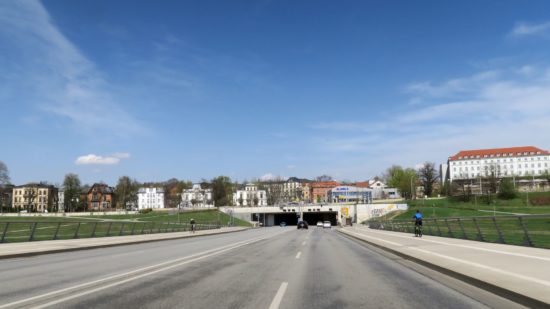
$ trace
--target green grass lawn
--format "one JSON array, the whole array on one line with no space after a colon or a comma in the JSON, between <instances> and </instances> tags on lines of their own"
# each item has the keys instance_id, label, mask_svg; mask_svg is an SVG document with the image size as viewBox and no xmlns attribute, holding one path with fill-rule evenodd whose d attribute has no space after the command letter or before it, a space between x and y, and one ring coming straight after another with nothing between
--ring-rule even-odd
<instances>
[{"instance_id":1,"label":"green grass lawn","mask_svg":"<svg viewBox=\"0 0 550 309\"><path fill-rule=\"evenodd\" d=\"M534 206L527 202L527 194L521 194L518 198L511 200L497 200L489 205L480 201L461 202L445 198L441 199L408 201L409 210L397 214L389 214L384 217L373 219L377 221L385 221L382 229L414 233L414 227L412 218L417 209L421 210L424 216L424 233L428 235L459 238L492 242L499 242L517 245L528 245L529 240L534 247L550 248L550 205ZM521 220L510 214L547 214L547 217L526 217ZM529 197L550 195L549 191L542 193L530 193ZM497 217L493 222L493 210Z\"/></svg>"},{"instance_id":2,"label":"green grass lawn","mask_svg":"<svg viewBox=\"0 0 550 309\"><path fill-rule=\"evenodd\" d=\"M190 227L189 223L191 218L195 219L198 229L210 228L218 223L218 218L221 225L227 225L230 220L229 216L216 210L207 210L181 213L177 213L153 212L146 214L107 216L67 217L45 217L41 216L31 217L0 217L0 237L4 237L3 242L18 242L29 241L32 233L32 240L64 239L117 236L139 234L158 233L188 231ZM252 226L247 222L234 218L234 224L238 226Z\"/></svg>"}]
</instances>

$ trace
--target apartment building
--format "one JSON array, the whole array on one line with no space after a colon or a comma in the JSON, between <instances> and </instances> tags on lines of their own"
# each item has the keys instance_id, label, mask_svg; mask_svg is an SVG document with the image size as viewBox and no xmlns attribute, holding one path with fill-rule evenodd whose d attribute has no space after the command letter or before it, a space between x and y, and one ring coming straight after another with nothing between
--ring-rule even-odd
<instances>
[{"instance_id":1,"label":"apartment building","mask_svg":"<svg viewBox=\"0 0 550 309\"><path fill-rule=\"evenodd\" d=\"M92 187L88 191L85 196L87 210L106 210L111 209L115 206L114 203L115 199L114 188L102 183L94 183Z\"/></svg>"},{"instance_id":2,"label":"apartment building","mask_svg":"<svg viewBox=\"0 0 550 309\"><path fill-rule=\"evenodd\" d=\"M472 179L494 175L499 178L510 177L539 176L550 172L550 152L533 146L525 146L523 147L497 148L491 149L469 150L463 150L448 158L447 166L443 165L441 166L447 170L441 173L446 177L445 179L451 181L455 180Z\"/></svg>"},{"instance_id":3,"label":"apartment building","mask_svg":"<svg viewBox=\"0 0 550 309\"><path fill-rule=\"evenodd\" d=\"M259 190L255 184L250 183L245 186L244 190L237 190L233 196L233 205L240 206L267 206L268 204L267 198L267 194L265 190Z\"/></svg>"},{"instance_id":4,"label":"apartment building","mask_svg":"<svg viewBox=\"0 0 550 309\"><path fill-rule=\"evenodd\" d=\"M165 197L163 188L157 188L143 187L138 190L138 209L161 209L165 208Z\"/></svg>"},{"instance_id":5,"label":"apartment building","mask_svg":"<svg viewBox=\"0 0 550 309\"><path fill-rule=\"evenodd\" d=\"M192 189L184 189L182 193L182 207L188 207L209 208L214 207L212 195L212 189L203 189L200 184L193 184Z\"/></svg>"},{"instance_id":6,"label":"apartment building","mask_svg":"<svg viewBox=\"0 0 550 309\"><path fill-rule=\"evenodd\" d=\"M38 183L31 183L13 187L12 200L12 207L18 210L25 210L29 212L47 212L56 211L58 207L58 194L57 189L53 185L49 185Z\"/></svg>"}]
</instances>

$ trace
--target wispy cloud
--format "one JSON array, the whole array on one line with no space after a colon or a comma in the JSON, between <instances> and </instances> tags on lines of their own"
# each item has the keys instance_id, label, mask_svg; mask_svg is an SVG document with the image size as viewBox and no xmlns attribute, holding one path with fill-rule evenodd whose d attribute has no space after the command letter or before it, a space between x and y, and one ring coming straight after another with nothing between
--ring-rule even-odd
<instances>
[{"instance_id":1,"label":"wispy cloud","mask_svg":"<svg viewBox=\"0 0 550 309\"><path fill-rule=\"evenodd\" d=\"M119 163L123 159L127 159L130 157L130 153L115 153L109 156L103 156L94 154L90 154L78 157L75 161L75 165L115 165Z\"/></svg>"},{"instance_id":2,"label":"wispy cloud","mask_svg":"<svg viewBox=\"0 0 550 309\"><path fill-rule=\"evenodd\" d=\"M50 114L68 120L78 131L86 133L108 132L116 136L125 136L144 130L143 125L137 121L118 99L96 65L89 59L56 27L47 11L39 1L0 1L0 39L10 57L5 61L18 64L4 67L4 71L10 71L18 76L16 80L7 80L0 89L26 88L28 92L17 98L20 102L24 100L38 108L38 112Z\"/></svg>"},{"instance_id":3,"label":"wispy cloud","mask_svg":"<svg viewBox=\"0 0 550 309\"><path fill-rule=\"evenodd\" d=\"M549 22L537 23L539 24L531 23L519 23L515 25L510 34L515 37L532 36L539 36L550 37L550 20Z\"/></svg>"},{"instance_id":4,"label":"wispy cloud","mask_svg":"<svg viewBox=\"0 0 550 309\"><path fill-rule=\"evenodd\" d=\"M392 114L374 122L328 122L318 124L312 127L325 134L315 139L321 151L361 154L368 159L372 175L378 173L384 168L394 163L412 166L419 162L429 161L444 162L448 156L462 149L527 145L537 145L543 148L549 147L548 141L540 138L542 132L550 132L550 111L548 98L550 97L550 68L534 70L532 66L526 65L519 68L500 69L498 74L482 72L469 77L465 77L439 82L429 82L430 87L422 88L414 87L414 95L421 95L426 102L426 106L405 108L398 114ZM449 99L461 96L462 100ZM348 160L351 166L357 161Z\"/></svg>"}]
</instances>

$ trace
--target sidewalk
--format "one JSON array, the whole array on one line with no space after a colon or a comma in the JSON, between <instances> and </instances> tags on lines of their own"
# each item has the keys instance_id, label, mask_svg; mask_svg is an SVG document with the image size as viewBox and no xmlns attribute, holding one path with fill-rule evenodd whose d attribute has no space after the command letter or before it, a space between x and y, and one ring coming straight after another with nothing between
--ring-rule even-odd
<instances>
[{"instance_id":1,"label":"sidewalk","mask_svg":"<svg viewBox=\"0 0 550 309\"><path fill-rule=\"evenodd\" d=\"M241 231L249 228L241 227L226 227L218 229L196 231L195 233L187 232L162 233L138 235L105 237L62 240L36 241L32 242L12 243L6 243L0 244L0 259L28 256L69 251L81 250L114 246L175 239L201 236Z\"/></svg>"},{"instance_id":2,"label":"sidewalk","mask_svg":"<svg viewBox=\"0 0 550 309\"><path fill-rule=\"evenodd\" d=\"M410 259L435 269L515 301L534 307L546 306L550 305L550 250L544 249L506 245L431 236L415 237L411 234L376 230L361 226L341 228L340 232L362 240L406 258Z\"/></svg>"}]
</instances>

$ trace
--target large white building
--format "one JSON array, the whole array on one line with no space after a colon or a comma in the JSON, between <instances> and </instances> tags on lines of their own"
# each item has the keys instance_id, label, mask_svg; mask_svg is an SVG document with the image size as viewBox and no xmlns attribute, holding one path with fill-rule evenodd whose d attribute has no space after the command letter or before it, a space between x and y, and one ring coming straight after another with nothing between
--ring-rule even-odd
<instances>
[{"instance_id":1,"label":"large white building","mask_svg":"<svg viewBox=\"0 0 550 309\"><path fill-rule=\"evenodd\" d=\"M372 203L373 195L373 189L353 186L347 186L338 186L333 188L327 192L328 199L332 203Z\"/></svg>"},{"instance_id":2,"label":"large white building","mask_svg":"<svg viewBox=\"0 0 550 309\"><path fill-rule=\"evenodd\" d=\"M144 187L139 189L138 194L138 209L161 209L165 207L165 199L164 190L161 188L148 188Z\"/></svg>"},{"instance_id":3,"label":"large white building","mask_svg":"<svg viewBox=\"0 0 550 309\"><path fill-rule=\"evenodd\" d=\"M482 177L487 177L493 173L498 177L513 177L536 176L550 172L550 152L531 146L519 147L460 151L455 155L448 158L447 166L441 166L447 169L446 173L442 172L442 176L445 175L447 180L451 181L459 179L474 179Z\"/></svg>"},{"instance_id":4,"label":"large white building","mask_svg":"<svg viewBox=\"0 0 550 309\"><path fill-rule=\"evenodd\" d=\"M265 190L258 190L257 186L253 184L247 184L244 190L237 190L233 197L233 204L237 206L267 206L267 196Z\"/></svg>"},{"instance_id":5,"label":"large white building","mask_svg":"<svg viewBox=\"0 0 550 309\"><path fill-rule=\"evenodd\" d=\"M200 184L194 184L191 189L184 189L182 195L182 206L192 208L209 208L214 207L212 196L212 189L202 189Z\"/></svg>"}]
</instances>

